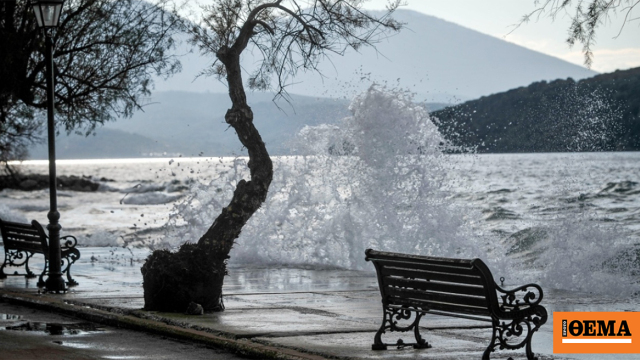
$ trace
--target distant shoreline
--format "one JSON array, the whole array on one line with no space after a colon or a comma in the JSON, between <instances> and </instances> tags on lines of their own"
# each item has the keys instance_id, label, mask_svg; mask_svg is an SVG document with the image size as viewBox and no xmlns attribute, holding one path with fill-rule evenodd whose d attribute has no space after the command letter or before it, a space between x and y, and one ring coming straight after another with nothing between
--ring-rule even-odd
<instances>
[{"instance_id":1,"label":"distant shoreline","mask_svg":"<svg viewBox=\"0 0 640 360\"><path fill-rule=\"evenodd\" d=\"M170 157L154 157L124 158L107 158L85 159L57 159L55 164L64 165L102 164L125 163L160 163L172 161L191 162L205 161L208 159L240 159L249 160L248 156L235 156L231 155L213 156L186 157L180 156ZM464 153L460 152L454 153L445 153L445 155L470 155L474 156L497 155L516 155L539 154L582 154L605 153L629 153L640 152L640 150L612 150L610 151L570 151L562 152L558 151L516 152L472 152ZM13 166L36 166L40 165L44 166L48 165L48 160L36 159L30 159L26 160L12 160L7 163ZM272 155L271 158L280 158L310 156L312 155Z\"/></svg>"},{"instance_id":2,"label":"distant shoreline","mask_svg":"<svg viewBox=\"0 0 640 360\"><path fill-rule=\"evenodd\" d=\"M49 176L41 174L28 174L18 173L13 176L11 175L6 175L0 176L0 191L6 189L12 189L26 191L49 189ZM97 191L101 184L89 177L72 175L70 176L63 175L61 176L57 176L57 188L60 190L66 190L88 192ZM105 178L98 181L113 181Z\"/></svg>"}]
</instances>

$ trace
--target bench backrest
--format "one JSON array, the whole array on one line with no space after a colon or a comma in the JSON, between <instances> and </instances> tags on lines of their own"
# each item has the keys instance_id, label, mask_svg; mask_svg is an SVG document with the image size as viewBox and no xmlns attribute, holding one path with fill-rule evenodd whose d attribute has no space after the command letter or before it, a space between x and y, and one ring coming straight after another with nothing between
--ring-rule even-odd
<instances>
[{"instance_id":1,"label":"bench backrest","mask_svg":"<svg viewBox=\"0 0 640 360\"><path fill-rule=\"evenodd\" d=\"M494 280L487 266L479 259L456 259L411 255L377 251L369 249L365 251L367 261L372 261L376 269L383 303L385 306L407 306L426 311L439 312L445 314L463 314L475 317L491 316L491 307L497 300Z\"/></svg>"},{"instance_id":2,"label":"bench backrest","mask_svg":"<svg viewBox=\"0 0 640 360\"><path fill-rule=\"evenodd\" d=\"M35 253L43 253L47 255L48 246L44 230L40 224L35 220L30 224L25 224L6 221L0 219L0 232L2 236L5 250L13 249L26 250Z\"/></svg>"}]
</instances>

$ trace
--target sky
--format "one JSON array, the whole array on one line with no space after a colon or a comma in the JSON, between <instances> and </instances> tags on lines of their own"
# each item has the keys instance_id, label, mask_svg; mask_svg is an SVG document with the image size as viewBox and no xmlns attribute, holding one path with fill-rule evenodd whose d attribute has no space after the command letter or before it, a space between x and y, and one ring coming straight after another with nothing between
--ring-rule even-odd
<instances>
[{"instance_id":1,"label":"sky","mask_svg":"<svg viewBox=\"0 0 640 360\"><path fill-rule=\"evenodd\" d=\"M486 1L472 0L405 0L406 5L401 8L414 10L446 20L457 24L573 63L584 66L584 58L580 43L570 48L566 42L570 20L569 13L559 17L554 21L546 16L531 21L517 28L513 26L519 23L523 16L536 9L535 0L490 0ZM640 5L633 12L631 18L636 20L629 22L622 29L623 17L620 13L611 17L608 23L602 26L597 36L597 44L593 47L594 59L591 69L600 72L610 72L618 69L622 70L640 66ZM387 0L370 0L365 7L371 9L383 9Z\"/></svg>"}]
</instances>

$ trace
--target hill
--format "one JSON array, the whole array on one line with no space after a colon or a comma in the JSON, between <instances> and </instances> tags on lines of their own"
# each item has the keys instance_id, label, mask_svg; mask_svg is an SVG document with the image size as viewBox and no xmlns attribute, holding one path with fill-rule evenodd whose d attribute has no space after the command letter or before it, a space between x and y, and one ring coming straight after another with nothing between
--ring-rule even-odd
<instances>
[{"instance_id":1,"label":"hill","mask_svg":"<svg viewBox=\"0 0 640 360\"><path fill-rule=\"evenodd\" d=\"M95 135L86 136L73 134L57 136L56 145L58 158L63 159L94 158L129 158L153 156L176 156L180 154L186 156L214 156L241 155L245 153L235 133L224 121L224 115L231 104L227 94L199 93L171 91L173 92L156 92L142 112L138 112L131 118L105 124L102 128L96 129ZM291 105L283 101L273 103L271 94L249 93L248 100L255 115L255 123L272 155L282 155L288 151L287 141L305 125L316 125L322 123L332 123L348 115L348 101L323 98L315 98L291 95ZM47 159L46 143L30 149L30 159Z\"/></svg>"},{"instance_id":2,"label":"hill","mask_svg":"<svg viewBox=\"0 0 640 360\"><path fill-rule=\"evenodd\" d=\"M477 148L478 152L542 152L640 150L640 67L596 76L576 82L572 79L536 82L526 87L522 87L443 109L432 113L440 130L454 145Z\"/></svg>"},{"instance_id":3,"label":"hill","mask_svg":"<svg viewBox=\"0 0 640 360\"><path fill-rule=\"evenodd\" d=\"M95 134L87 136L74 134L69 135L61 134L56 137L56 157L59 159L88 159L111 158L132 158L139 157L160 156L171 152L171 147L161 141L151 139L141 135L119 130L104 128L97 130ZM29 151L29 159L37 159L39 160L48 159L48 151L46 143L33 146Z\"/></svg>"},{"instance_id":4,"label":"hill","mask_svg":"<svg viewBox=\"0 0 640 360\"><path fill-rule=\"evenodd\" d=\"M224 121L224 114L231 104L227 94L198 93L173 91L155 93L142 112L136 113L132 118L105 124L105 126L97 129L94 135L60 134L56 140L57 158L63 159L165 157L170 156L224 156L245 154L235 133ZM315 98L295 95L291 95L291 105L285 101L273 102L271 94L257 93L249 93L248 98L255 115L255 122L271 155L284 155L289 153L287 141L305 125L317 125L323 123L333 123L350 114L348 110L348 101L339 99ZM47 159L46 142L33 147L30 151L30 159ZM443 108L449 104L435 103L428 103L428 109L435 110Z\"/></svg>"},{"instance_id":5,"label":"hill","mask_svg":"<svg viewBox=\"0 0 640 360\"><path fill-rule=\"evenodd\" d=\"M288 91L293 94L291 104L280 102L279 107L271 102L271 93L249 93L249 103L256 115L256 124L272 155L287 154L286 141L303 126L334 122L348 114L347 106L350 99L368 88L372 82L409 89L417 94L416 100L427 100L431 111L448 104L503 91L536 81L570 77L580 79L593 76L595 72L429 15L407 10L399 10L396 17L407 25L401 33L379 41L376 49L364 49L360 52L349 52L343 57L330 55L320 66L323 76L313 73L300 73ZM88 158L137 157L155 155L215 156L242 154L242 150L234 132L224 123L223 116L230 105L224 84L212 78L194 78L210 64L210 59L204 58L184 47L177 51L182 54L183 71L166 81L155 79L156 90L149 104L131 118L109 123L96 131L96 136L60 135L58 141L58 158ZM243 67L249 71L257 62L257 52L247 51L243 56ZM31 158L46 159L46 145L40 145L31 149Z\"/></svg>"},{"instance_id":6,"label":"hill","mask_svg":"<svg viewBox=\"0 0 640 360\"><path fill-rule=\"evenodd\" d=\"M331 54L321 62L319 68L323 75L301 72L292 80L294 84L287 90L291 93L313 97L350 98L368 89L372 82L411 90L417 94L416 99L432 102L456 103L462 100L469 100L523 86L537 81L571 77L577 79L591 77L598 73L570 63L461 26L436 17L409 10L398 10L393 16L407 25L401 32L380 40L376 45L376 49L362 48L359 52L349 51L343 56ZM156 87L158 91L227 92L226 87L214 78L201 77L196 79L196 75L209 66L212 60L191 52L186 46L178 51L185 54L181 59L183 71L165 81L157 78ZM259 52L248 49L242 57L243 68L249 70L257 65Z\"/></svg>"}]
</instances>

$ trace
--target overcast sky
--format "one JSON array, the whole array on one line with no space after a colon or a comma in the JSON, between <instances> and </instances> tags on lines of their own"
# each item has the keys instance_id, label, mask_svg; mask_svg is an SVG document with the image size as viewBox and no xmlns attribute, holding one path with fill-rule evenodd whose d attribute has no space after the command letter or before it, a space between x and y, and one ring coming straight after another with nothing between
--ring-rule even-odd
<instances>
[{"instance_id":1,"label":"overcast sky","mask_svg":"<svg viewBox=\"0 0 640 360\"><path fill-rule=\"evenodd\" d=\"M534 0L490 0L486 1L472 0L404 0L408 4L402 8L422 12L495 37L580 65L585 64L580 43L570 49L567 44L569 15L558 18L554 21L546 17L526 23L514 30L513 25L517 24L524 16L535 9ZM594 58L592 69L599 72L610 72L619 69L627 69L640 66L640 5L631 17L637 19L625 25L618 37L622 23L622 15L613 16L610 22L602 27L597 37L597 43L593 48ZM371 0L365 7L373 9L383 9L387 0Z\"/></svg>"}]
</instances>

